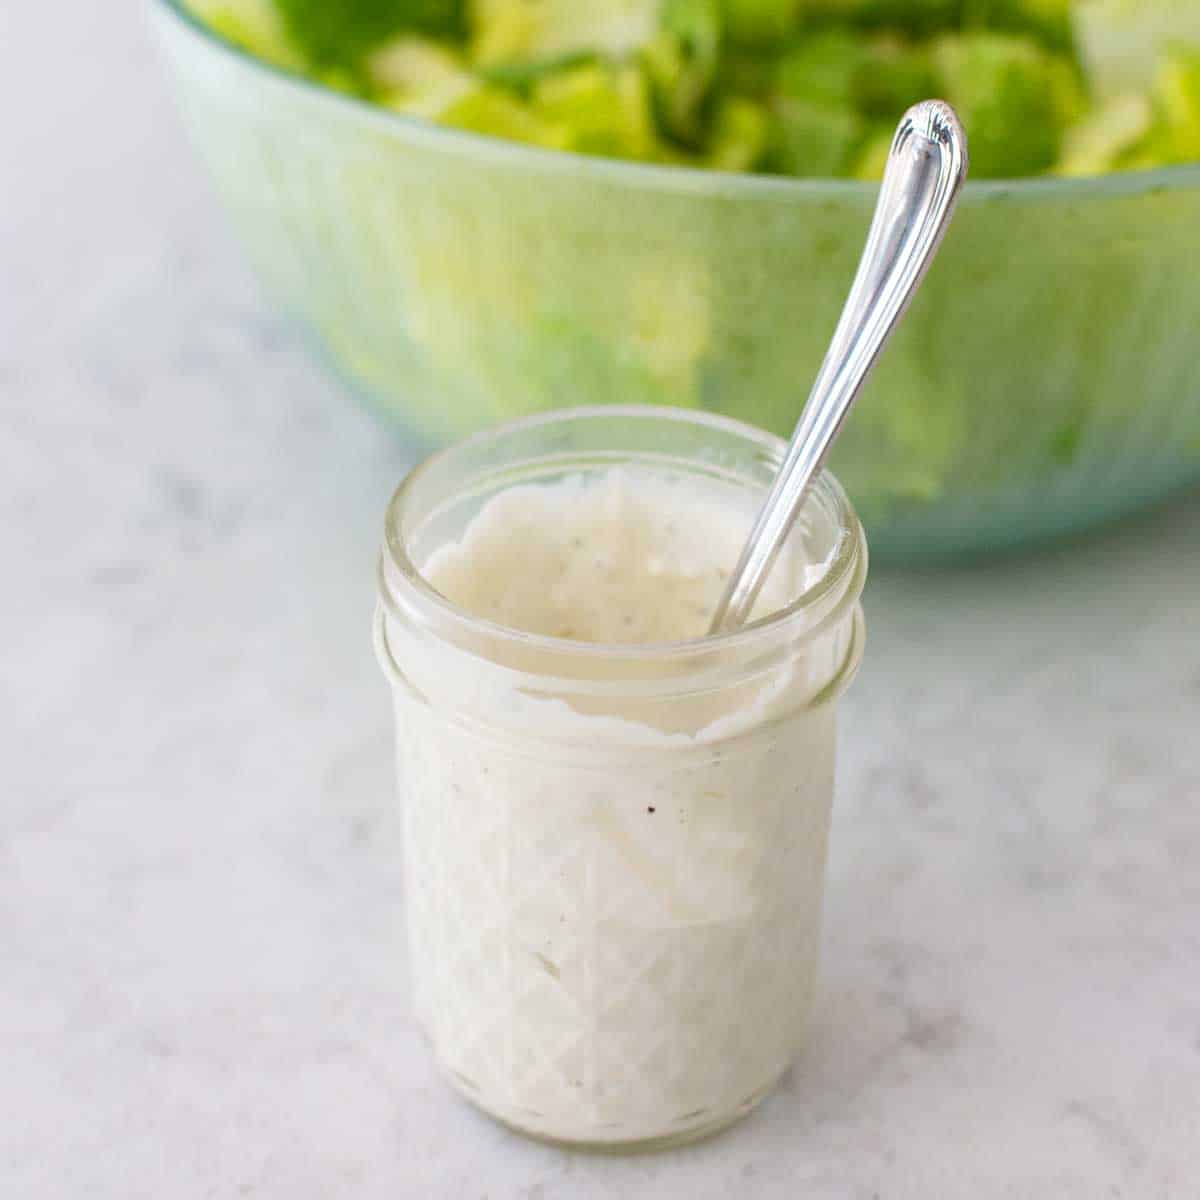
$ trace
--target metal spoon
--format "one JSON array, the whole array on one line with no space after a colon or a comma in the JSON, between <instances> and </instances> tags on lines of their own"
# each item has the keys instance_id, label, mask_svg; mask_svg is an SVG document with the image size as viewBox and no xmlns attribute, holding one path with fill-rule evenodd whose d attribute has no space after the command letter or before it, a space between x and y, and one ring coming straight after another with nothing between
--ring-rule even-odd
<instances>
[{"instance_id":1,"label":"metal spoon","mask_svg":"<svg viewBox=\"0 0 1200 1200\"><path fill-rule=\"evenodd\" d=\"M744 624L848 413L932 260L948 225L968 169L967 140L955 112L944 101L928 100L911 107L901 119L890 150L878 202L858 270L830 345L771 490L756 519L713 618L710 633L733 631Z\"/></svg>"}]
</instances>

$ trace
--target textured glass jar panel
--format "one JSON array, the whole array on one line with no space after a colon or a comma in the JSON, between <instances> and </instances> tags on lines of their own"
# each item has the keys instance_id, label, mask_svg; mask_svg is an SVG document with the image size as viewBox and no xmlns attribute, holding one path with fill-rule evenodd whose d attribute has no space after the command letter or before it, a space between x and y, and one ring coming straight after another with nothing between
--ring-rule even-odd
<instances>
[{"instance_id":1,"label":"textured glass jar panel","mask_svg":"<svg viewBox=\"0 0 1200 1200\"><path fill-rule=\"evenodd\" d=\"M545 755L537 739L489 739L400 692L397 705L412 965L417 1012L447 1073L477 1104L514 1125L560 1140L623 1141L680 1135L734 1116L779 1078L801 1040L814 977L833 772L834 719L831 705L814 708L716 745L608 753L590 765Z\"/></svg>"}]
</instances>

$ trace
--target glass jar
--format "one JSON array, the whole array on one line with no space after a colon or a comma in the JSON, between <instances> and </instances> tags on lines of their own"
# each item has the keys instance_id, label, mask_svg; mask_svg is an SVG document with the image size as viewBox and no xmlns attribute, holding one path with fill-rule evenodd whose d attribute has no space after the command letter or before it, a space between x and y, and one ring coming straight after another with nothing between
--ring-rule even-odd
<instances>
[{"instance_id":1,"label":"glass jar","mask_svg":"<svg viewBox=\"0 0 1200 1200\"><path fill-rule=\"evenodd\" d=\"M821 477L791 536L824 571L790 606L733 634L671 644L607 646L532 635L489 623L451 605L421 577L421 563L460 534L489 497L516 484L546 484L626 465L763 492L786 450L780 439L726 418L668 409L610 407L550 413L476 436L429 459L406 478L388 508L375 642L393 691L405 818L406 898L415 1011L449 1080L477 1106L512 1127L555 1142L596 1146L664 1146L712 1133L750 1110L771 1090L801 1043L814 982L833 779L835 701L857 670L864 640L859 597L867 570L861 524L835 479Z\"/></svg>"}]
</instances>

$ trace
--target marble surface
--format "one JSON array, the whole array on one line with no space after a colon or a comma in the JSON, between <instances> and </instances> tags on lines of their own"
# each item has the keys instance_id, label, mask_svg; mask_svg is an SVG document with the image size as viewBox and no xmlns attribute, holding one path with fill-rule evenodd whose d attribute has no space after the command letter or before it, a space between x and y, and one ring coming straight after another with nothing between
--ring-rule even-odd
<instances>
[{"instance_id":1,"label":"marble surface","mask_svg":"<svg viewBox=\"0 0 1200 1200\"><path fill-rule=\"evenodd\" d=\"M1194 1197L1200 1190L1200 505L1188 499L1095 539L969 570L873 577L867 663L845 706L821 989L811 1044L777 1095L736 1131L690 1150L626 1160L567 1153L525 1142L476 1115L440 1084L408 1013L387 697L369 648L373 558L384 501L408 462L406 449L337 392L256 292L182 139L137 7L72 3L0 7L0 103L8 116L0 193L0 528L3 552L0 762L0 1194L25 1200L235 1197L328 1198L844 1197L848 1199Z\"/></svg>"}]
</instances>

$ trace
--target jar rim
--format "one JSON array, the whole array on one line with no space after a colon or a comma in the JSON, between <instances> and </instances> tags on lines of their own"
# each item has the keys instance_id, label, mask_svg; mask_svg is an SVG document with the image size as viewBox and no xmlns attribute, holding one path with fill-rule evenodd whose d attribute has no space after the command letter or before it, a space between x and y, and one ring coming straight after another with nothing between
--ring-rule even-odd
<instances>
[{"instance_id":1,"label":"jar rim","mask_svg":"<svg viewBox=\"0 0 1200 1200\"><path fill-rule=\"evenodd\" d=\"M510 436L548 426L597 420L666 421L708 428L739 439L781 465L788 446L784 439L750 424L720 414L653 405L588 405L557 409L508 421L464 438L426 457L406 474L391 497L385 515L385 533L378 571L380 602L399 617L404 609L419 619L445 625L450 633L482 634L511 649L557 655L561 661L625 660L632 664L676 660L718 652L753 649L755 644L775 636L808 640L820 632L838 614L857 601L865 581L868 551L861 523L842 486L828 470L820 472L806 504L822 500L836 520L836 541L822 572L787 605L737 629L686 640L631 644L582 641L525 631L481 617L453 603L430 584L412 558L401 530L401 520L411 495L429 473L455 459Z\"/></svg>"}]
</instances>

